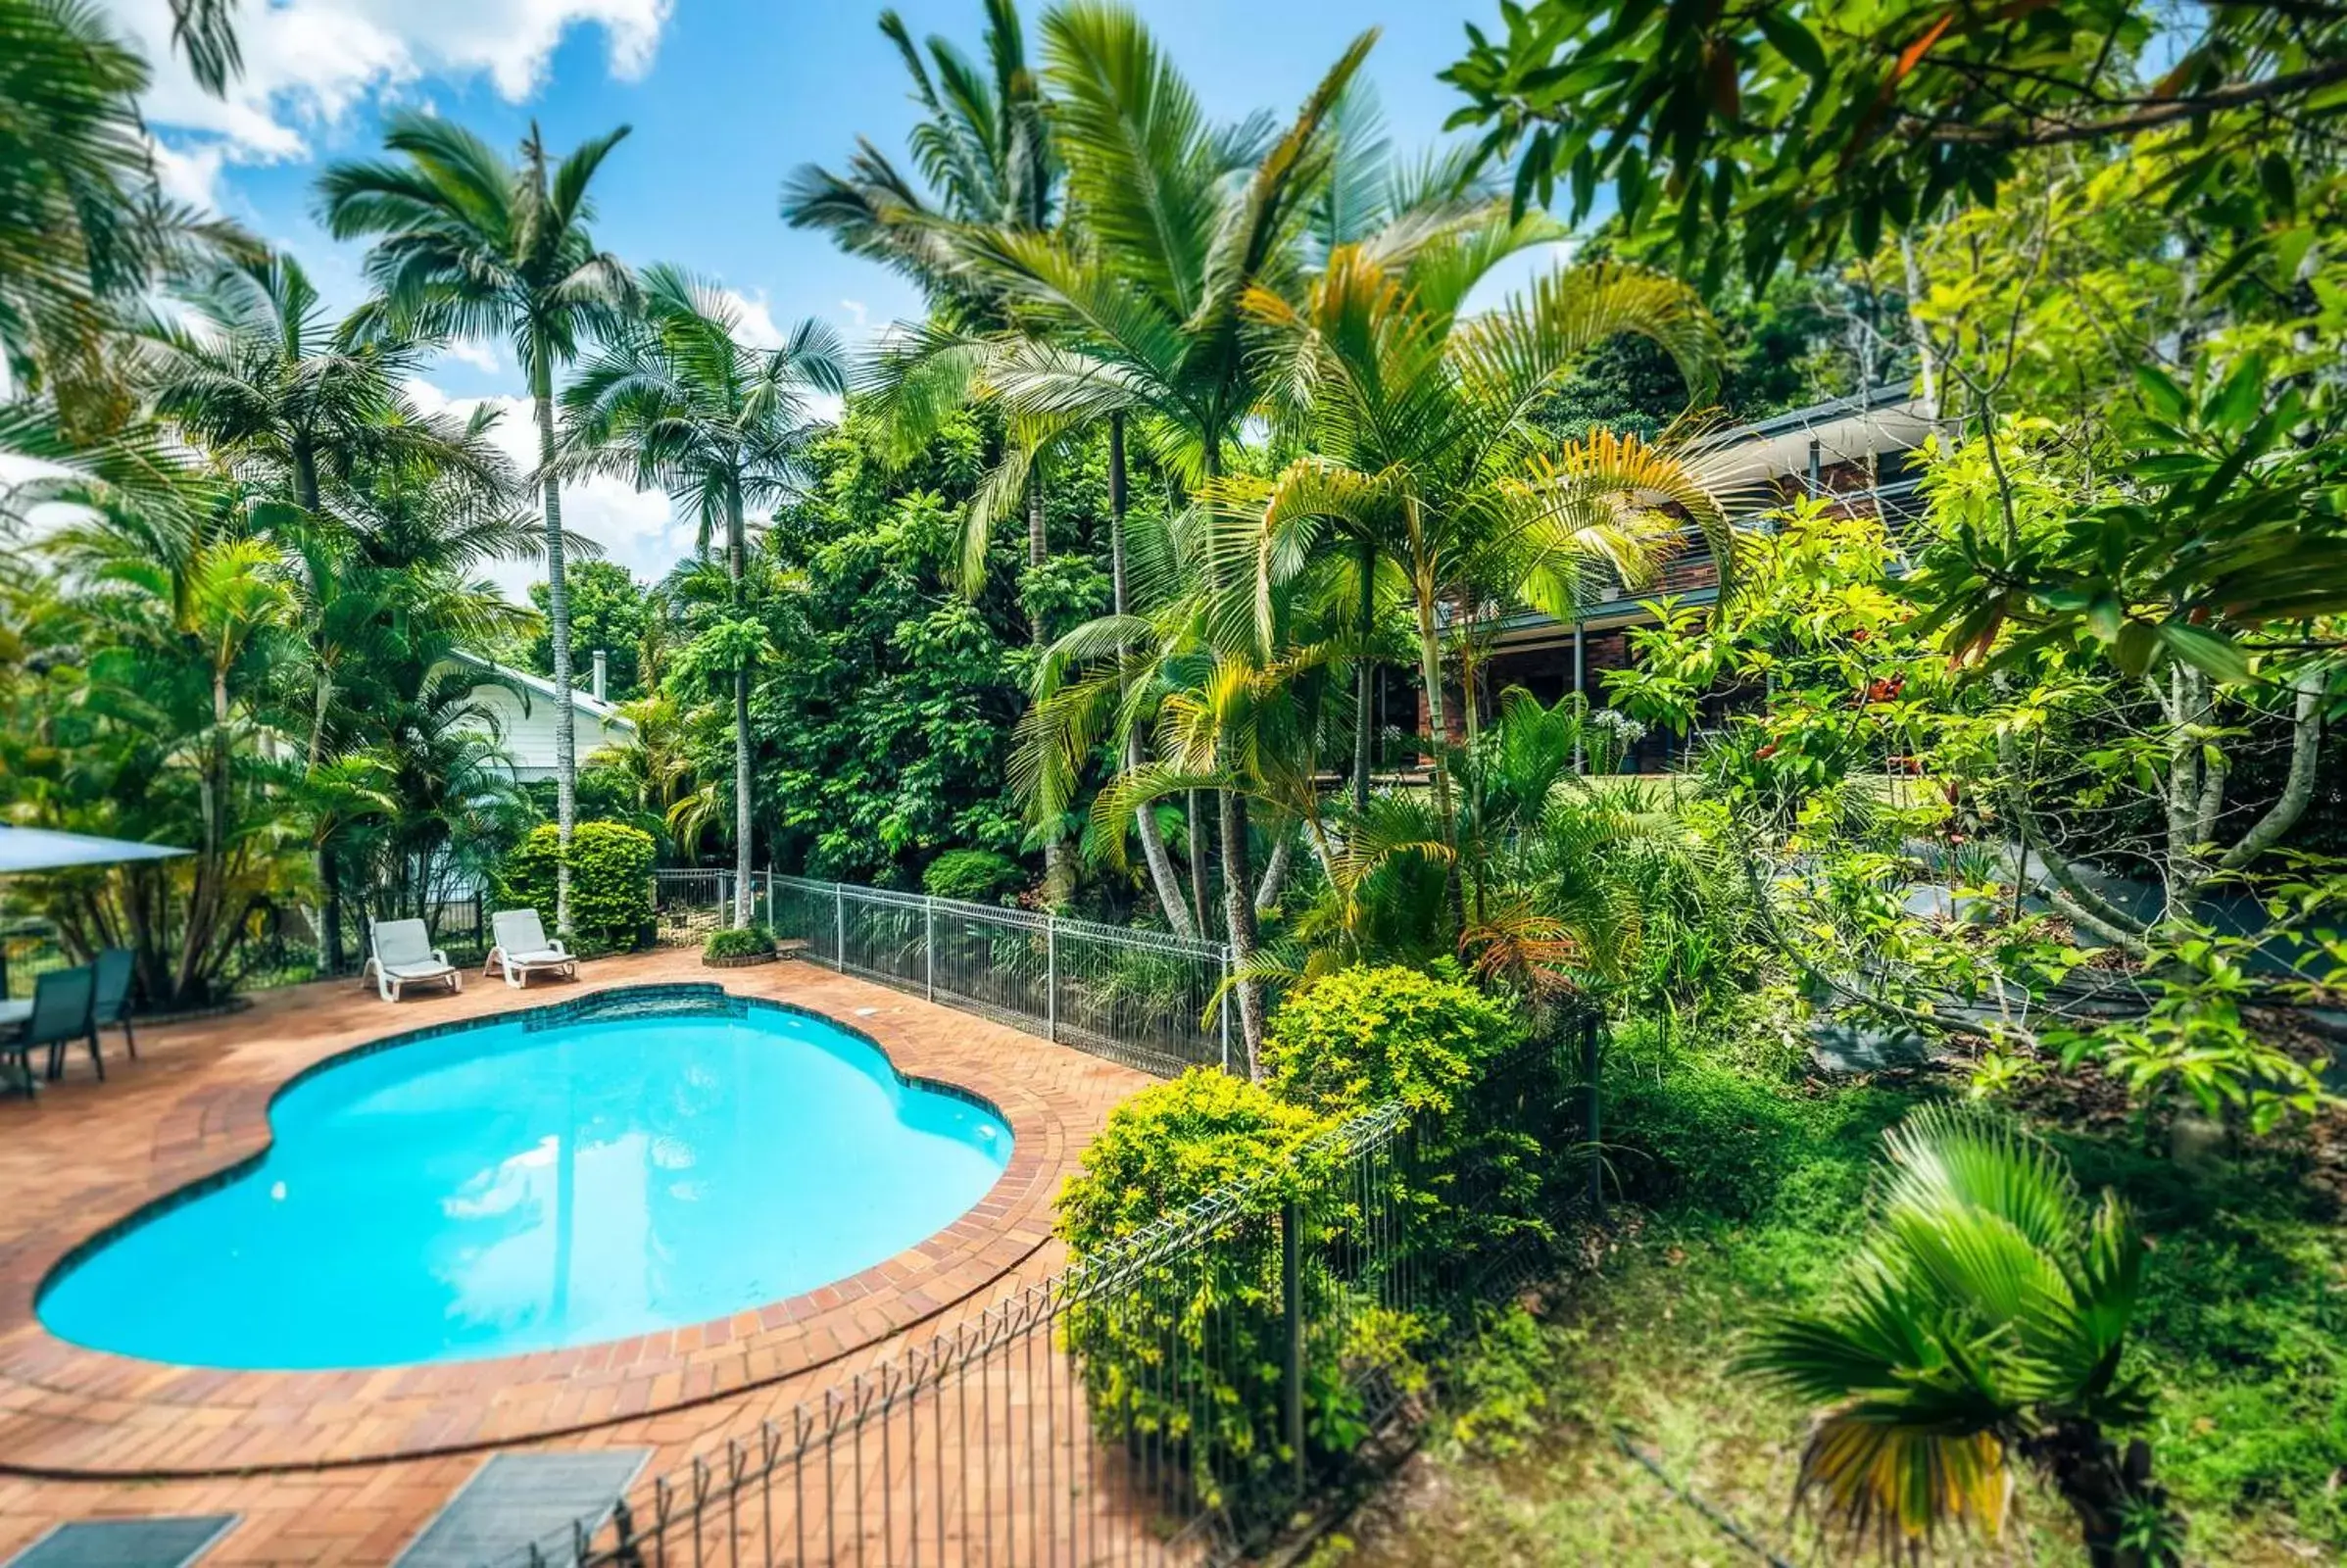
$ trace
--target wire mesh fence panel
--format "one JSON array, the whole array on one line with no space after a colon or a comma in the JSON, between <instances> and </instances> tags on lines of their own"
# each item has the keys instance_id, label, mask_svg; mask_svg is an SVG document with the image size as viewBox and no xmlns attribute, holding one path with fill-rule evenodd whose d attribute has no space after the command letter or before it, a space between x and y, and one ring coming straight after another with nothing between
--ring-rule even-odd
<instances>
[{"instance_id":1,"label":"wire mesh fence panel","mask_svg":"<svg viewBox=\"0 0 2347 1568\"><path fill-rule=\"evenodd\" d=\"M934 1000L1050 1037L1052 1023L1051 979L1052 920L1031 910L993 907L945 900L932 900L931 994Z\"/></svg>"},{"instance_id":2,"label":"wire mesh fence panel","mask_svg":"<svg viewBox=\"0 0 2347 1568\"><path fill-rule=\"evenodd\" d=\"M836 967L839 961L839 907L838 885L785 876L764 877L768 923L779 943L804 943L806 956Z\"/></svg>"},{"instance_id":3,"label":"wire mesh fence panel","mask_svg":"<svg viewBox=\"0 0 2347 1568\"><path fill-rule=\"evenodd\" d=\"M842 970L924 994L927 989L929 900L918 895L842 886L838 889L835 921L840 948L836 962Z\"/></svg>"},{"instance_id":4,"label":"wire mesh fence panel","mask_svg":"<svg viewBox=\"0 0 2347 1568\"><path fill-rule=\"evenodd\" d=\"M1196 1065L1230 1065L1222 1016L1223 949L1218 945L1158 933L1063 920L1056 922L1053 957L1055 1038L1152 1073L1170 1077Z\"/></svg>"},{"instance_id":5,"label":"wire mesh fence panel","mask_svg":"<svg viewBox=\"0 0 2347 1568\"><path fill-rule=\"evenodd\" d=\"M656 928L659 942L664 946L700 946L711 931L732 924L734 872L714 869L660 869L654 876Z\"/></svg>"}]
</instances>

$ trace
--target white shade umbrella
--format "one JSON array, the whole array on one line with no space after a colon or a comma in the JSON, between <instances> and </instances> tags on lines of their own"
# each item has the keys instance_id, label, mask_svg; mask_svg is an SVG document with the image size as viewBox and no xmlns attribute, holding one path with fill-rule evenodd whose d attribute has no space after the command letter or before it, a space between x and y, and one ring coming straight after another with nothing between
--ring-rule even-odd
<instances>
[{"instance_id":1,"label":"white shade umbrella","mask_svg":"<svg viewBox=\"0 0 2347 1568\"><path fill-rule=\"evenodd\" d=\"M193 853L182 848L39 829L0 826L0 876L171 858Z\"/></svg>"}]
</instances>

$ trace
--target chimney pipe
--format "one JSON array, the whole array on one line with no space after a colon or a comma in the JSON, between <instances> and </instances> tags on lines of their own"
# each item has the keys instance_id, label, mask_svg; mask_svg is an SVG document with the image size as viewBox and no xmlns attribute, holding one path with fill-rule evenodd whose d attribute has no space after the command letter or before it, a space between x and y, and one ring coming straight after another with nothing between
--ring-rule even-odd
<instances>
[{"instance_id":1,"label":"chimney pipe","mask_svg":"<svg viewBox=\"0 0 2347 1568\"><path fill-rule=\"evenodd\" d=\"M592 696L599 701L606 701L608 662L607 651L598 648L593 654L592 674Z\"/></svg>"}]
</instances>

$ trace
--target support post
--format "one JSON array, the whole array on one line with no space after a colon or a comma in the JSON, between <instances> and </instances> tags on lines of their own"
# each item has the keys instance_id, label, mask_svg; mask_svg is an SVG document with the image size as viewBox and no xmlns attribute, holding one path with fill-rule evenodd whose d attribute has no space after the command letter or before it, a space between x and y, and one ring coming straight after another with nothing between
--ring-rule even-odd
<instances>
[{"instance_id":1,"label":"support post","mask_svg":"<svg viewBox=\"0 0 2347 1568\"><path fill-rule=\"evenodd\" d=\"M1574 754L1574 768L1577 775L1587 771L1584 738L1589 711L1586 691L1585 669L1586 663L1586 625L1579 617L1578 607L1573 635L1573 679L1577 712Z\"/></svg>"},{"instance_id":2,"label":"support post","mask_svg":"<svg viewBox=\"0 0 2347 1568\"><path fill-rule=\"evenodd\" d=\"M1593 1217L1602 1218L1604 1212L1603 1166L1601 1149L1600 1020L1592 1013L1583 1019L1582 1065L1585 1082L1585 1140L1589 1149L1589 1196Z\"/></svg>"},{"instance_id":3,"label":"support post","mask_svg":"<svg viewBox=\"0 0 2347 1568\"><path fill-rule=\"evenodd\" d=\"M1057 1040L1056 918L1047 915L1047 1038L1055 1044Z\"/></svg>"},{"instance_id":4,"label":"support post","mask_svg":"<svg viewBox=\"0 0 2347 1568\"><path fill-rule=\"evenodd\" d=\"M1283 1287L1285 1319L1283 1414L1285 1440L1290 1449L1293 1481L1299 1494L1304 1490L1306 1474L1304 1444L1303 1374L1304 1346L1303 1303L1300 1257L1300 1206L1292 1200L1284 1203L1281 1211Z\"/></svg>"},{"instance_id":5,"label":"support post","mask_svg":"<svg viewBox=\"0 0 2347 1568\"><path fill-rule=\"evenodd\" d=\"M924 896L924 947L925 1000L935 1003L935 900Z\"/></svg>"},{"instance_id":6,"label":"support post","mask_svg":"<svg viewBox=\"0 0 2347 1568\"><path fill-rule=\"evenodd\" d=\"M845 968L845 944L844 940L845 918L845 886L834 882L835 898L835 969L843 973Z\"/></svg>"}]
</instances>

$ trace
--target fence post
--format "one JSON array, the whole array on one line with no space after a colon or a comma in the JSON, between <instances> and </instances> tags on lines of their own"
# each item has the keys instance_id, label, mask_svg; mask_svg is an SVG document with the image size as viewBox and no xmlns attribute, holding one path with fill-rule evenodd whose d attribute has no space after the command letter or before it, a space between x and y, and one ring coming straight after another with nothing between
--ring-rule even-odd
<instances>
[{"instance_id":1,"label":"fence post","mask_svg":"<svg viewBox=\"0 0 2347 1568\"><path fill-rule=\"evenodd\" d=\"M935 900L924 895L924 949L925 1000L935 1003Z\"/></svg>"},{"instance_id":2,"label":"fence post","mask_svg":"<svg viewBox=\"0 0 2347 1568\"><path fill-rule=\"evenodd\" d=\"M1054 1044L1057 1040L1056 918L1047 914L1047 1038Z\"/></svg>"},{"instance_id":3,"label":"fence post","mask_svg":"<svg viewBox=\"0 0 2347 1568\"><path fill-rule=\"evenodd\" d=\"M835 897L835 969L843 973L845 969L845 888L843 884L834 883Z\"/></svg>"},{"instance_id":4,"label":"fence post","mask_svg":"<svg viewBox=\"0 0 2347 1568\"><path fill-rule=\"evenodd\" d=\"M1283 1414L1285 1439L1291 1450L1293 1480L1299 1494L1304 1488L1305 1476L1303 1389L1304 1336L1300 1248L1300 1207L1293 1198L1284 1203L1281 1211L1283 1287L1285 1319Z\"/></svg>"},{"instance_id":5,"label":"fence post","mask_svg":"<svg viewBox=\"0 0 2347 1568\"><path fill-rule=\"evenodd\" d=\"M1585 1140L1589 1147L1589 1194L1593 1217L1602 1218L1604 1209L1603 1165L1600 1146L1601 1090L1599 1081L1600 1059L1600 1027L1598 1018L1593 1012L1583 1019L1582 1065L1585 1081Z\"/></svg>"}]
</instances>

